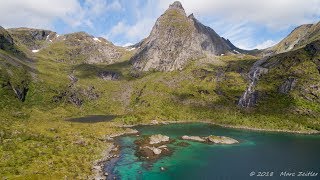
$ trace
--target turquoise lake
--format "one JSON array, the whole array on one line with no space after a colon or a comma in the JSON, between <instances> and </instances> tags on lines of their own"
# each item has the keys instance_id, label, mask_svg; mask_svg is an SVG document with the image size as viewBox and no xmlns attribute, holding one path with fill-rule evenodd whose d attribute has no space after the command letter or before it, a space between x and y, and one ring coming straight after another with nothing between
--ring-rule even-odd
<instances>
[{"instance_id":1,"label":"turquoise lake","mask_svg":"<svg viewBox=\"0 0 320 180\"><path fill-rule=\"evenodd\" d=\"M155 180L178 179L186 180L203 179L245 179L320 179L320 135L301 135L281 133L263 132L259 132L226 128L200 123L192 123L188 124L177 124L137 127L141 135L163 134L177 140L168 146L174 151L172 155L163 157L152 163L139 160L135 155L135 146L134 141L140 137L132 136L126 136L118 138L118 142L121 146L120 158L111 169L112 173L117 176L117 179L146 179ZM238 140L241 143L233 145L216 145L180 140L183 135L205 136L212 135L227 136ZM298 172L311 172L318 173L318 176L300 177ZM257 177L259 172L271 173L272 176L266 177ZM176 144L180 142L188 142L190 145L186 147L181 147ZM286 173L294 173L294 177L283 176ZM161 167L165 167L165 171L160 170Z\"/></svg>"}]
</instances>

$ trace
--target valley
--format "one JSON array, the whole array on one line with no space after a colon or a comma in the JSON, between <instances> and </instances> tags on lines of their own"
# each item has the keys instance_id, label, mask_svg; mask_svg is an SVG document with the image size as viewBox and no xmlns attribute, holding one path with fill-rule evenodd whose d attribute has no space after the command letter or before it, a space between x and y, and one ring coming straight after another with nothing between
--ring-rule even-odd
<instances>
[{"instance_id":1,"label":"valley","mask_svg":"<svg viewBox=\"0 0 320 180\"><path fill-rule=\"evenodd\" d=\"M149 124L153 121L162 122L206 122L230 127L311 134L320 132L320 48L319 23L306 26L312 29L301 39L295 39L295 33L276 46L261 50L243 50L236 47L228 40L221 37L212 29L200 23L193 15L187 16L180 2L174 2L158 20L149 36L138 44L127 47L117 46L103 38L95 37L83 32L60 35L52 31L28 28L0 29L0 157L0 177L39 179L49 177L56 179L67 177L73 179L88 179L92 174L92 163L101 158L101 153L114 143L105 139L107 136L128 131L127 126L142 124ZM99 115L113 117L107 121L100 120L89 122L73 122L68 119L85 117L92 115Z\"/></svg>"}]
</instances>

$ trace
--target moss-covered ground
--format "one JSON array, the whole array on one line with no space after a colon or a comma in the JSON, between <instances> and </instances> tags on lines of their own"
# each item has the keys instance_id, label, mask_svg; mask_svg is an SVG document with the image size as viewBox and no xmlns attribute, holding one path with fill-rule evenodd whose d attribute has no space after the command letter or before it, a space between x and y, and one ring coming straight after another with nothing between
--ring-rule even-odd
<instances>
[{"instance_id":1,"label":"moss-covered ground","mask_svg":"<svg viewBox=\"0 0 320 180\"><path fill-rule=\"evenodd\" d=\"M189 64L183 71L142 73L133 71L127 59L112 65L97 64L93 65L85 64L69 64L65 62L58 62L51 58L46 58L46 54L39 52L35 66L37 71L30 84L26 100L22 102L18 100L10 89L0 87L0 158L0 177L41 179L50 177L54 179L68 178L73 179L87 179L91 172L92 162L100 158L101 153L109 144L103 140L106 135L124 131L117 125L126 124L146 123L152 120L165 121L192 121L205 120L220 124L241 126L268 129L306 131L320 128L319 119L313 116L295 114L291 113L293 108L310 109L319 113L319 105L294 96L299 94L280 95L274 92L278 82L269 86L267 82L280 76L277 70L264 78L258 86L258 91L269 93L269 98L263 98L258 107L247 110L242 110L237 107L237 101L248 85L246 74L257 58L252 56L243 55L225 56L197 60ZM70 80L67 76L72 74L79 79L74 86L80 89L85 89L92 85L100 97L95 100L85 100L81 107L76 106L66 101L54 102L53 97L69 89ZM88 115L117 115L115 119L109 122L89 123L81 123L66 121L68 118L79 117ZM112 71L121 74L120 79L115 81L106 81L96 76L99 71ZM304 67L314 66L310 61L302 62ZM309 79L302 79L306 81L312 81Z\"/></svg>"}]
</instances>

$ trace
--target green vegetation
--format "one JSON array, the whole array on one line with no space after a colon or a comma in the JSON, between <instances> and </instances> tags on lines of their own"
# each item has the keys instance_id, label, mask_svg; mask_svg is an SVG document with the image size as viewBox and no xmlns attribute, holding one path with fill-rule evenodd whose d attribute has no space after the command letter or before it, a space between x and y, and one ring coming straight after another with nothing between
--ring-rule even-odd
<instances>
[{"instance_id":1,"label":"green vegetation","mask_svg":"<svg viewBox=\"0 0 320 180\"><path fill-rule=\"evenodd\" d=\"M74 63L67 61L56 61L60 58L66 58L63 44L56 43L53 47L56 54L50 54L49 49L41 51L36 55L35 72L31 81L27 83L29 91L24 102L19 101L11 90L1 87L0 92L0 157L0 177L40 179L49 177L55 179L68 178L87 179L91 172L92 162L100 158L100 154L109 144L104 141L105 135L125 131L118 125L127 124L146 123L152 120L165 121L175 121L186 120L195 121L204 120L221 124L268 129L306 131L320 129L319 119L313 116L319 112L319 102L308 100L300 95L298 90L288 94L277 94L277 89L287 77L297 77L302 86L312 91L307 85L319 83L319 74L314 63L306 52L302 51L287 57L281 57L280 66L271 70L258 84L258 90L262 96L257 107L249 110L241 110L236 105L239 98L245 90L248 84L246 74L257 58L252 56L244 55L210 57L192 61L183 71L142 73L133 71L128 60L131 54L127 52L117 64L84 64L81 60L73 59ZM54 101L55 96L65 93L70 93L75 89L79 94L90 87L94 87L94 91L100 96L96 99L84 98L82 106L75 106L66 99L61 101ZM65 121L72 117L79 117L92 114L99 115L117 115L116 119L110 122L88 123L80 123ZM107 81L98 77L99 72L105 71L120 73L120 80ZM6 73L7 66L0 66L1 84L10 80L10 73ZM14 67L21 71L12 73L16 76L11 81L18 84L24 76L24 70L19 67ZM307 114L295 113L297 109L313 111ZM77 82L72 82L69 75L77 77ZM271 60L277 62L280 57L276 57ZM0 58L0 64L6 60Z\"/></svg>"}]
</instances>

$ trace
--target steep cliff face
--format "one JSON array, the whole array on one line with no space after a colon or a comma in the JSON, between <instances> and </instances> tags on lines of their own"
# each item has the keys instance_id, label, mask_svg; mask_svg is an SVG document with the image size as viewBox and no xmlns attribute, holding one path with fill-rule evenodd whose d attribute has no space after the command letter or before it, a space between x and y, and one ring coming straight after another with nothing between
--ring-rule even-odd
<instances>
[{"instance_id":1,"label":"steep cliff face","mask_svg":"<svg viewBox=\"0 0 320 180\"><path fill-rule=\"evenodd\" d=\"M162 71L166 71L181 70L186 65L188 61L205 57L207 54L214 55L220 55L230 53L234 53L232 48L225 39L221 38L215 31L199 22L193 15L187 16L180 2L174 2L156 22L148 38L146 38L143 42L139 43L139 49L136 54L132 57L131 61L134 67L135 68L141 71L157 70Z\"/></svg>"},{"instance_id":2,"label":"steep cliff face","mask_svg":"<svg viewBox=\"0 0 320 180\"><path fill-rule=\"evenodd\" d=\"M37 50L42 48L52 41L51 39L55 37L56 33L52 31L48 30L39 29L27 28L10 28L12 29L8 29L8 31L14 39L18 45L19 42L20 44L25 46L30 50Z\"/></svg>"},{"instance_id":3,"label":"steep cliff face","mask_svg":"<svg viewBox=\"0 0 320 180\"><path fill-rule=\"evenodd\" d=\"M6 50L7 49L11 47L12 45L13 47L13 40L9 33L2 27L0 25L0 49Z\"/></svg>"},{"instance_id":4,"label":"steep cliff face","mask_svg":"<svg viewBox=\"0 0 320 180\"><path fill-rule=\"evenodd\" d=\"M265 110L272 105L272 108L276 110L286 109L299 114L317 116L320 114L320 106L319 108L320 99L320 40L318 40L308 44L304 47L296 50L283 53L269 57L266 57L256 62L254 66L252 67L248 76L249 83L247 89L243 94L239 101L238 105L242 107L253 107L255 106L259 109Z\"/></svg>"}]
</instances>

